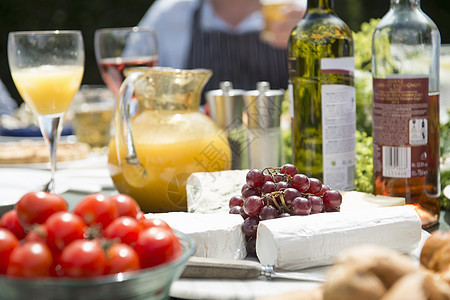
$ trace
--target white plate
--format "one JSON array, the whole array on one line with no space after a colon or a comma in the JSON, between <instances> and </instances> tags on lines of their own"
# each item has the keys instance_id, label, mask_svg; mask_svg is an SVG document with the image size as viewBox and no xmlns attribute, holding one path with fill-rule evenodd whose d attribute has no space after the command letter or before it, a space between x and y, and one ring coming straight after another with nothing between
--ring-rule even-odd
<instances>
[{"instance_id":1,"label":"white plate","mask_svg":"<svg viewBox=\"0 0 450 300\"><path fill-rule=\"evenodd\" d=\"M12 209L15 204L22 196L28 192L39 190L50 180L50 172L48 171L13 168L0 168L0 214L1 214L8 210ZM67 190L65 184L56 185L57 190L55 191L58 193L63 192Z\"/></svg>"}]
</instances>

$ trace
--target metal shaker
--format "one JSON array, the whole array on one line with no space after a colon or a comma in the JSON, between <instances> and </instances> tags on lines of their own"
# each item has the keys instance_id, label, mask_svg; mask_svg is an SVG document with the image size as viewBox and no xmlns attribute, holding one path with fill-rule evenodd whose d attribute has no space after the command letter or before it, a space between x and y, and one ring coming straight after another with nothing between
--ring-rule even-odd
<instances>
[{"instance_id":1,"label":"metal shaker","mask_svg":"<svg viewBox=\"0 0 450 300\"><path fill-rule=\"evenodd\" d=\"M249 91L244 94L245 107L244 116L244 123L247 129L247 136L249 163L249 168L255 168L262 169L269 166L276 167L281 166L283 159L283 145L280 121L282 107L281 107L284 96L284 90L270 90L270 84L267 82L257 82L257 90Z\"/></svg>"},{"instance_id":2,"label":"metal shaker","mask_svg":"<svg viewBox=\"0 0 450 300\"><path fill-rule=\"evenodd\" d=\"M243 90L233 89L232 83L228 81L220 82L220 89L208 91L205 95L210 111L210 116L224 131L230 145L232 156L232 164L231 169L248 169L248 164L246 148L246 132L242 121L244 106Z\"/></svg>"}]
</instances>

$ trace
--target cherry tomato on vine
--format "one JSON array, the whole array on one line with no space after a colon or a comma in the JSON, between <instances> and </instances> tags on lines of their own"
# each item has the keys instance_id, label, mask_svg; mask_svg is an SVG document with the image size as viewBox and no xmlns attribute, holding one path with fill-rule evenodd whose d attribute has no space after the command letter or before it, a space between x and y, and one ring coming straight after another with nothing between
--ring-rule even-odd
<instances>
[{"instance_id":1,"label":"cherry tomato on vine","mask_svg":"<svg viewBox=\"0 0 450 300\"><path fill-rule=\"evenodd\" d=\"M107 249L106 254L108 261L108 273L111 274L128 271L139 270L140 268L139 258L135 250L130 246L126 244L122 243L116 243L111 246Z\"/></svg>"},{"instance_id":2,"label":"cherry tomato on vine","mask_svg":"<svg viewBox=\"0 0 450 300\"><path fill-rule=\"evenodd\" d=\"M59 252L63 250L63 248L75 240L84 238L86 227L84 222L81 217L75 214L68 212L58 212L50 216L46 221L45 225L47 232L47 243L51 250Z\"/></svg>"},{"instance_id":3,"label":"cherry tomato on vine","mask_svg":"<svg viewBox=\"0 0 450 300\"><path fill-rule=\"evenodd\" d=\"M138 239L141 228L137 220L131 217L123 216L116 219L109 224L104 231L103 235L105 238L114 239L116 238L120 240L120 242L131 245L135 243Z\"/></svg>"},{"instance_id":4,"label":"cherry tomato on vine","mask_svg":"<svg viewBox=\"0 0 450 300\"><path fill-rule=\"evenodd\" d=\"M54 269L53 258L51 251L44 243L38 242L26 242L16 247L15 247L10 256L9 263L7 270L7 274L13 276L32 278L41 277L47 277L51 275Z\"/></svg>"},{"instance_id":5,"label":"cherry tomato on vine","mask_svg":"<svg viewBox=\"0 0 450 300\"><path fill-rule=\"evenodd\" d=\"M20 223L17 216L17 210L13 209L6 212L1 216L0 221L0 226L1 228L5 228L12 232L17 238L19 240L23 239L25 236L25 231L23 227Z\"/></svg>"},{"instance_id":6,"label":"cherry tomato on vine","mask_svg":"<svg viewBox=\"0 0 450 300\"><path fill-rule=\"evenodd\" d=\"M47 218L54 213L60 211L67 211L68 207L66 202L61 196L42 191L36 192L30 192L21 197L21 199L17 202L15 207L17 211L17 216L20 223L26 230L33 224L40 224L44 223Z\"/></svg>"},{"instance_id":7,"label":"cherry tomato on vine","mask_svg":"<svg viewBox=\"0 0 450 300\"><path fill-rule=\"evenodd\" d=\"M95 240L77 239L64 248L59 259L64 276L73 277L77 278L99 276L105 274L107 267L107 259L103 249L99 241Z\"/></svg>"},{"instance_id":8,"label":"cherry tomato on vine","mask_svg":"<svg viewBox=\"0 0 450 300\"><path fill-rule=\"evenodd\" d=\"M89 226L93 224L100 224L102 228L106 228L112 221L118 217L118 211L116 207L109 197L103 194L99 193L94 193L96 194L91 194L82 199L74 208L73 212L81 217L85 223Z\"/></svg>"},{"instance_id":9,"label":"cherry tomato on vine","mask_svg":"<svg viewBox=\"0 0 450 300\"><path fill-rule=\"evenodd\" d=\"M15 235L10 231L4 228L0 228L0 274L6 274L7 269L11 253L19 244L19 241Z\"/></svg>"},{"instance_id":10,"label":"cherry tomato on vine","mask_svg":"<svg viewBox=\"0 0 450 300\"><path fill-rule=\"evenodd\" d=\"M141 211L139 206L137 202L131 197L127 195L123 194L118 194L110 196L110 200L113 202L116 207L118 211L118 215L121 216L127 216L131 217L136 218L139 212Z\"/></svg>"},{"instance_id":11,"label":"cherry tomato on vine","mask_svg":"<svg viewBox=\"0 0 450 300\"><path fill-rule=\"evenodd\" d=\"M141 266L143 268L151 267L170 262L176 259L181 255L182 249L180 242L172 230L163 229L163 228L154 227L145 229L141 232L134 248L138 255L140 260Z\"/></svg>"}]
</instances>

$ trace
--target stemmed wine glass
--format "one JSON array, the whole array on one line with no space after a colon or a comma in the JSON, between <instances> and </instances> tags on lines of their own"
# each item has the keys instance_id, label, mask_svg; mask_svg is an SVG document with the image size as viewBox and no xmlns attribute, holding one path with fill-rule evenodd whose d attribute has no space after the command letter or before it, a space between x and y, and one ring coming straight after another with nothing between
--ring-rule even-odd
<instances>
[{"instance_id":1,"label":"stemmed wine glass","mask_svg":"<svg viewBox=\"0 0 450 300\"><path fill-rule=\"evenodd\" d=\"M104 81L111 90L117 96L120 87L125 77L123 72L125 68L143 66L151 67L157 65L158 60L157 37L155 31L150 28L128 27L122 28L106 28L96 30L94 38L94 46L97 63L101 74Z\"/></svg>"},{"instance_id":2,"label":"stemmed wine glass","mask_svg":"<svg viewBox=\"0 0 450 300\"><path fill-rule=\"evenodd\" d=\"M49 148L51 178L48 187L49 192L55 192L56 153L57 143L63 127L62 123L64 115L78 90L83 76L85 55L82 35L80 31L72 30L56 30L52 31L33 31L11 32L8 37L8 57L10 70L14 82L23 99L37 117L43 137Z\"/></svg>"}]
</instances>

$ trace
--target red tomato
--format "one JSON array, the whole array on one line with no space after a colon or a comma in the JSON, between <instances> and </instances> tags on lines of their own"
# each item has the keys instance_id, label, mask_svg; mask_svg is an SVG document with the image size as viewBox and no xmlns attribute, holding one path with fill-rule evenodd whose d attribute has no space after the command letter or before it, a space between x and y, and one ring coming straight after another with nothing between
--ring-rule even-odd
<instances>
[{"instance_id":1,"label":"red tomato","mask_svg":"<svg viewBox=\"0 0 450 300\"><path fill-rule=\"evenodd\" d=\"M103 234L104 238L114 239L116 238L120 240L120 242L131 245L135 243L138 239L141 228L137 220L131 217L123 216L116 219L108 225Z\"/></svg>"},{"instance_id":2,"label":"red tomato","mask_svg":"<svg viewBox=\"0 0 450 300\"><path fill-rule=\"evenodd\" d=\"M76 206L74 209L74 213L80 216L86 224L89 226L93 224L100 224L102 228L106 228L114 219L118 217L118 211L116 207L109 197L105 195L100 193L91 194L82 199Z\"/></svg>"},{"instance_id":3,"label":"red tomato","mask_svg":"<svg viewBox=\"0 0 450 300\"><path fill-rule=\"evenodd\" d=\"M25 241L28 242L38 242L46 244L47 242L47 230L44 224L36 224L32 226L30 230L25 237Z\"/></svg>"},{"instance_id":4,"label":"red tomato","mask_svg":"<svg viewBox=\"0 0 450 300\"><path fill-rule=\"evenodd\" d=\"M120 216L129 216L135 218L136 218L139 212L141 211L139 206L135 200L131 197L127 195L123 194L115 194L117 195L110 196L110 199L114 204L118 210L119 217Z\"/></svg>"},{"instance_id":5,"label":"red tomato","mask_svg":"<svg viewBox=\"0 0 450 300\"><path fill-rule=\"evenodd\" d=\"M43 224L48 217L54 213L60 211L67 211L68 207L66 202L61 196L42 191L32 192L26 194L16 203L16 207L18 219L20 223L26 230L33 224Z\"/></svg>"},{"instance_id":6,"label":"red tomato","mask_svg":"<svg viewBox=\"0 0 450 300\"><path fill-rule=\"evenodd\" d=\"M70 277L78 277L76 278L99 276L105 274L107 264L107 260L104 252L98 240L91 240L79 239L74 241L64 248L59 259L64 275Z\"/></svg>"},{"instance_id":7,"label":"red tomato","mask_svg":"<svg viewBox=\"0 0 450 300\"><path fill-rule=\"evenodd\" d=\"M54 251L58 252L62 250L66 246L76 239L83 239L84 237L86 226L81 217L72 213L68 212L57 212L51 216L46 220L45 225L47 232L47 243L50 248Z\"/></svg>"},{"instance_id":8,"label":"red tomato","mask_svg":"<svg viewBox=\"0 0 450 300\"><path fill-rule=\"evenodd\" d=\"M25 231L23 227L20 223L17 216L17 210L13 209L9 211L8 211L1 216L0 221L0 227L5 228L11 231L17 238L19 240L23 239L25 236Z\"/></svg>"},{"instance_id":9,"label":"red tomato","mask_svg":"<svg viewBox=\"0 0 450 300\"><path fill-rule=\"evenodd\" d=\"M106 255L108 259L108 274L114 274L122 272L131 271L140 269L140 265L138 256L135 250L130 246L126 244L122 243L117 243L108 248L106 252Z\"/></svg>"},{"instance_id":10,"label":"red tomato","mask_svg":"<svg viewBox=\"0 0 450 300\"><path fill-rule=\"evenodd\" d=\"M25 242L25 243L14 248L10 256L9 264L7 270L7 274L13 276L33 278L38 277L49 277L53 271L53 259L51 251L45 244L38 242Z\"/></svg>"},{"instance_id":11,"label":"red tomato","mask_svg":"<svg viewBox=\"0 0 450 300\"><path fill-rule=\"evenodd\" d=\"M170 262L176 259L181 255L182 249L180 242L172 230L163 229L163 228L154 227L145 229L141 232L134 248L138 255L140 260L141 266L143 268L151 267Z\"/></svg>"},{"instance_id":12,"label":"red tomato","mask_svg":"<svg viewBox=\"0 0 450 300\"><path fill-rule=\"evenodd\" d=\"M170 230L171 231L172 230L170 226L164 221L158 218L146 218L144 217L139 220L139 224L143 229L157 227Z\"/></svg>"},{"instance_id":13,"label":"red tomato","mask_svg":"<svg viewBox=\"0 0 450 300\"><path fill-rule=\"evenodd\" d=\"M12 251L19 245L19 241L15 235L10 231L4 228L0 228L0 274L6 274L7 268Z\"/></svg>"}]
</instances>

